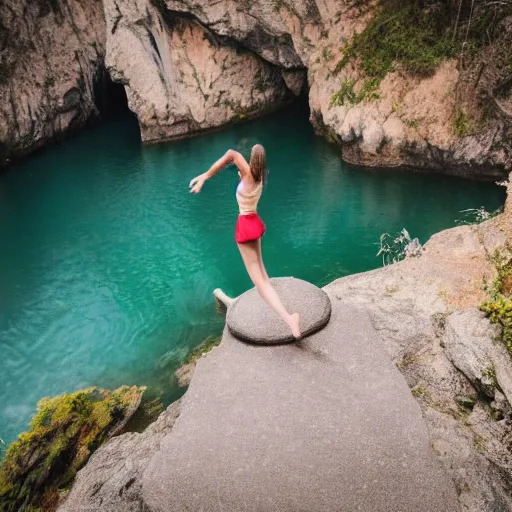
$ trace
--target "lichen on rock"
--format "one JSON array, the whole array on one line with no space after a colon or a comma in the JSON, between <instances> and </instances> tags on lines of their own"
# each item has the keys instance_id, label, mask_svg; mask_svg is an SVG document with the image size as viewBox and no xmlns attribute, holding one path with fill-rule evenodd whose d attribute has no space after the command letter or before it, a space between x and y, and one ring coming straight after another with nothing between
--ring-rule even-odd
<instances>
[{"instance_id":1,"label":"lichen on rock","mask_svg":"<svg viewBox=\"0 0 512 512\"><path fill-rule=\"evenodd\" d=\"M0 469L0 498L1 510L7 512L16 512L20 510L54 509L59 499L59 491L69 486L78 470L86 463L92 453L105 441L121 429L138 407L145 389L137 386L123 386L113 391L96 388L91 388L50 398L44 398L38 403L37 412L31 420L29 431L20 434L18 439L10 445Z\"/></svg>"}]
</instances>

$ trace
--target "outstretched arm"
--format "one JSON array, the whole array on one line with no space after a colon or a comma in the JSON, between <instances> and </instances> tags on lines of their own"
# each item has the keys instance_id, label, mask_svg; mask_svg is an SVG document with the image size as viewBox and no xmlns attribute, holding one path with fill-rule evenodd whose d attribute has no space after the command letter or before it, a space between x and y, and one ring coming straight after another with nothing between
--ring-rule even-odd
<instances>
[{"instance_id":1,"label":"outstretched arm","mask_svg":"<svg viewBox=\"0 0 512 512\"><path fill-rule=\"evenodd\" d=\"M214 175L227 165L233 162L237 166L240 171L240 174L243 176L250 171L250 166L242 155L238 152L230 149L225 154L225 155L218 160L211 166L209 170L193 179L191 181L189 185L192 193L199 193L205 181Z\"/></svg>"}]
</instances>

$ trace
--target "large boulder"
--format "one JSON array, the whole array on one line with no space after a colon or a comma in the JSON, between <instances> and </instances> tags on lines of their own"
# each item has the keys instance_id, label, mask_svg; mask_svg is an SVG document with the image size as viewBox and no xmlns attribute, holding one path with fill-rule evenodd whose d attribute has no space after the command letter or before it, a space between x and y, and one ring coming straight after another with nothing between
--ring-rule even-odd
<instances>
[{"instance_id":1,"label":"large boulder","mask_svg":"<svg viewBox=\"0 0 512 512\"><path fill-rule=\"evenodd\" d=\"M145 388L123 386L114 391L105 390L100 388L91 388L50 398L43 398L38 404L37 412L31 421L30 430L19 435L18 439L10 445L0 469L0 510L8 512L39 509L52 510L59 498L59 491L69 485L76 473L87 461L95 449L122 429L139 406Z\"/></svg>"},{"instance_id":2,"label":"large boulder","mask_svg":"<svg viewBox=\"0 0 512 512\"><path fill-rule=\"evenodd\" d=\"M445 473L430 445L429 437L418 406L411 395L404 379L391 362L380 343L378 334L363 311L338 300L333 305L331 320L326 327L297 344L263 346L241 343L226 328L221 345L199 361L189 389L183 399L180 417L150 461L142 479L143 501L152 512L165 512L190 510L264 512L271 510L321 512L345 510L381 512L398 511L433 512L456 511L458 507L454 486Z\"/></svg>"},{"instance_id":3,"label":"large boulder","mask_svg":"<svg viewBox=\"0 0 512 512\"><path fill-rule=\"evenodd\" d=\"M130 0L120 3L113 0L104 0L107 28L106 65L113 79L124 84L130 109L137 115L143 142L155 142L182 137L262 114L285 104L292 96L279 69L245 48L222 42L215 34L192 19L179 17L158 9L148 0Z\"/></svg>"},{"instance_id":4,"label":"large boulder","mask_svg":"<svg viewBox=\"0 0 512 512\"><path fill-rule=\"evenodd\" d=\"M141 476L149 461L158 448L163 437L170 432L180 412L180 401L169 406L143 433L127 433L113 439L94 453L86 467L79 471L71 491L65 501L59 508L58 512L75 512L87 510L89 512L139 512L144 509L141 496Z\"/></svg>"},{"instance_id":5,"label":"large boulder","mask_svg":"<svg viewBox=\"0 0 512 512\"><path fill-rule=\"evenodd\" d=\"M446 328L443 339L447 355L452 362L472 383L476 388L490 399L494 399L497 391L501 389L511 405L512 403L512 360L504 344L499 341L501 330L496 324L491 324L483 312L473 309L450 314L446 320Z\"/></svg>"}]
</instances>

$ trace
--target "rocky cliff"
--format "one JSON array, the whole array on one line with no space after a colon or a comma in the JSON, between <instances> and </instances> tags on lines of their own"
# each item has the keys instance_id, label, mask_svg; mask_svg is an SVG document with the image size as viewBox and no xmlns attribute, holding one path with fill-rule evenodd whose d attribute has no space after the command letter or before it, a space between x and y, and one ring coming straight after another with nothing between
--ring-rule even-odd
<instances>
[{"instance_id":1,"label":"rocky cliff","mask_svg":"<svg viewBox=\"0 0 512 512\"><path fill-rule=\"evenodd\" d=\"M137 113L143 142L152 142L181 137L214 128L259 114L284 104L293 94L287 87L285 78L278 67L262 59L249 49L228 41L221 41L217 35L190 16L177 16L164 8L158 9L146 0L127 0L120 2L105 0L105 11L107 23L107 45L106 64L113 79L125 85L130 109Z\"/></svg>"},{"instance_id":2,"label":"rocky cliff","mask_svg":"<svg viewBox=\"0 0 512 512\"><path fill-rule=\"evenodd\" d=\"M103 0L105 23L99 1L41 0L34 6L3 3L0 35L3 50L0 91L4 113L0 133L2 159L44 143L95 114L93 83L101 68L106 43L105 64L112 78L125 86L130 108L139 118L142 140L156 142L194 134L269 111L308 91L312 121L316 131L342 146L342 159L365 166L398 166L470 176L505 177L512 165L512 119L510 67L510 47L512 39L512 3L476 1L473 8L450 12L445 1L390 2L264 0L256 3L243 0ZM408 27L420 23L414 32Z\"/></svg>"},{"instance_id":3,"label":"rocky cliff","mask_svg":"<svg viewBox=\"0 0 512 512\"><path fill-rule=\"evenodd\" d=\"M319 133L342 145L342 155L346 161L367 166L404 166L471 176L502 177L510 170L512 152L509 65L510 56L506 49L512 39L512 10L510 6L494 12L493 21L483 20L486 6L478 1L471 18L463 24L464 12L459 16L461 27L434 29L429 24L449 18L449 13L429 14L428 9L402 7L387 15L378 2L332 2L268 0L262 2L186 0L159 0L154 7L143 0L131 8L127 2L110 10L106 1L107 23L111 26L124 24L125 32L108 34L107 55L114 78L126 82L132 108L139 117L144 140L161 140L220 125L235 119L238 112L261 111L283 102L286 89L279 78L296 94L303 88L302 78L307 71L312 122ZM428 20L419 30L423 37L404 59L374 70L359 54L369 50L357 41L364 40L365 30L379 30L397 18L403 20L393 30L406 39L416 37L407 32L408 15ZM400 56L399 43L385 32L372 33L370 37ZM118 50L138 36L136 63ZM251 57L224 60L220 70L214 55L221 51L228 55L250 52ZM490 43L482 44L471 23L487 31ZM433 37L441 37L441 43L432 42ZM144 77L144 88L136 79ZM471 56L463 49L473 47ZM466 32L465 41L457 37Z\"/></svg>"},{"instance_id":4,"label":"rocky cliff","mask_svg":"<svg viewBox=\"0 0 512 512\"><path fill-rule=\"evenodd\" d=\"M106 36L102 0L39 0L35 2L4 0L0 5L0 169L10 160L47 144L65 133L82 126L92 117L99 114L95 103L95 83L100 82L105 52Z\"/></svg>"}]
</instances>

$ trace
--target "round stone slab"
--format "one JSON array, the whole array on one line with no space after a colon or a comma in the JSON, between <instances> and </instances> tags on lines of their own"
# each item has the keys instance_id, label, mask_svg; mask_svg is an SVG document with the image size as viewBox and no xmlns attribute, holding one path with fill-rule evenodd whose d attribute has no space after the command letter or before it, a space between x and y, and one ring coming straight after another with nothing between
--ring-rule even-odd
<instances>
[{"instance_id":1,"label":"round stone slab","mask_svg":"<svg viewBox=\"0 0 512 512\"><path fill-rule=\"evenodd\" d=\"M251 343L271 345L295 341L287 325L263 300L256 289L252 288L238 297L228 309L226 319L226 323L230 331L238 338ZM330 299L324 291L308 282L291 277L270 279L272 284L276 290L283 304L290 313L298 312L300 316L300 326L303 337L322 328L328 323L331 313L331 306Z\"/></svg>"}]
</instances>

